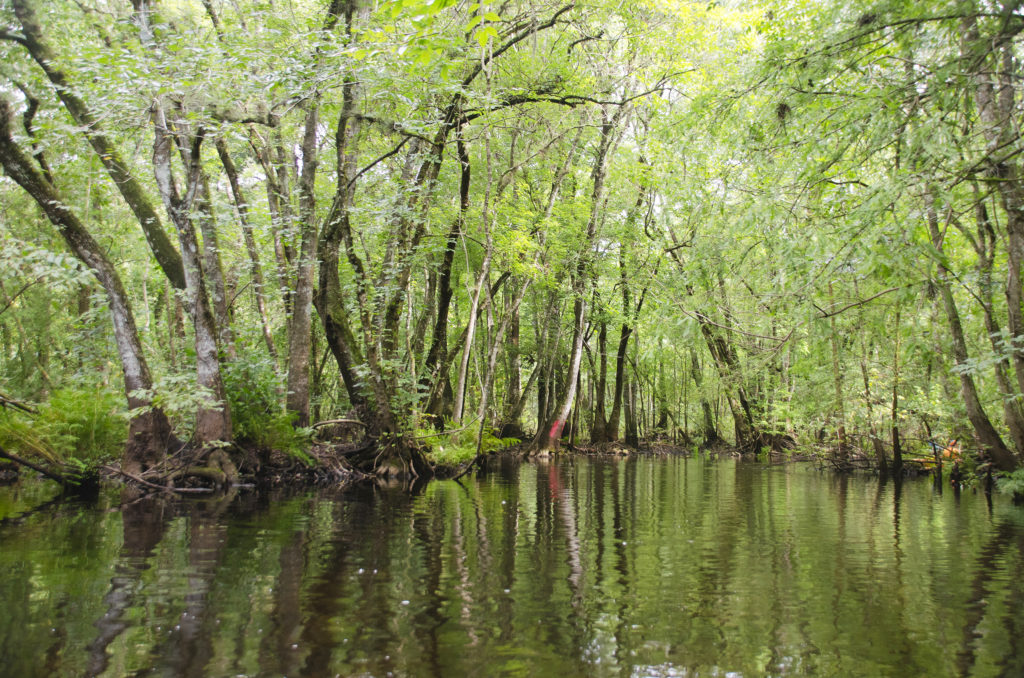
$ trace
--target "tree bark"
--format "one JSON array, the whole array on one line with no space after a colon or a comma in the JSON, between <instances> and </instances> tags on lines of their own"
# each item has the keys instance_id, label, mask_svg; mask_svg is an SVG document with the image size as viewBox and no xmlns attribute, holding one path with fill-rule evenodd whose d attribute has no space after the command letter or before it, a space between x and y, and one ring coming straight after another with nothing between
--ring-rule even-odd
<instances>
[{"instance_id":1,"label":"tree bark","mask_svg":"<svg viewBox=\"0 0 1024 678\"><path fill-rule=\"evenodd\" d=\"M608 156L615 139L615 133L626 110L626 106L619 106L611 116L606 105L602 110L601 132L592 173L591 207L583 243L573 278L574 312L574 330L565 394L553 420L546 421L538 430L533 447L539 452L546 452L555 447L573 404L582 356L583 339L585 330L586 286L591 279L589 272L598 226L603 209L604 184L606 179Z\"/></svg>"},{"instance_id":2,"label":"tree bark","mask_svg":"<svg viewBox=\"0 0 1024 678\"><path fill-rule=\"evenodd\" d=\"M315 301L325 332L327 343L338 365L350 402L366 423L373 417L362 382L356 374L356 368L365 362L350 326L339 274L340 250L346 233L350 233L349 210L354 189L353 184L356 171L357 151L356 144L361 124L355 113L359 92L353 78L347 78L342 87L342 106L335 134L335 150L338 162L337 190L330 211L321 231L319 253L319 285Z\"/></svg>"},{"instance_id":3,"label":"tree bark","mask_svg":"<svg viewBox=\"0 0 1024 678\"><path fill-rule=\"evenodd\" d=\"M624 444L635 449L639 446L639 434L637 416L637 382L635 373L634 378L627 381L626 390L625 413L625 427Z\"/></svg>"},{"instance_id":4,"label":"tree bark","mask_svg":"<svg viewBox=\"0 0 1024 678\"><path fill-rule=\"evenodd\" d=\"M957 218L953 222L971 243L977 255L978 290L977 298L982 307L986 331L996 359L993 366L997 386L1001 396L1004 420L1019 458L1024 453L1024 414L1008 375L1008 360L1005 356L1005 347L1001 346L1002 328L995 316L993 298L993 271L998 240L983 199L979 196L978 186L974 186L976 234L971 234Z\"/></svg>"},{"instance_id":5,"label":"tree bark","mask_svg":"<svg viewBox=\"0 0 1024 678\"><path fill-rule=\"evenodd\" d=\"M691 346L690 350L691 366L691 375L700 395L703 417L703 425L702 436L704 440L704 446L708 447L720 440L715 423L714 416L711 404L703 390L703 377L698 358L697 353L695 348Z\"/></svg>"},{"instance_id":6,"label":"tree bark","mask_svg":"<svg viewBox=\"0 0 1024 678\"><path fill-rule=\"evenodd\" d=\"M477 436L477 445L476 454L480 454L482 450L482 442L487 423L486 417L490 394L497 370L497 360L499 351L502 347L502 341L513 317L518 317L518 309L530 285L530 279L523 281L513 299L511 306L501 320L492 337L484 383L482 387L481 400L477 412L480 423Z\"/></svg>"},{"instance_id":7,"label":"tree bark","mask_svg":"<svg viewBox=\"0 0 1024 678\"><path fill-rule=\"evenodd\" d=\"M898 424L898 394L900 371L900 356L901 342L900 325L901 311L897 309L894 326L896 336L894 349L893 370L893 379L890 415L891 442L893 451L893 475L901 475L903 463Z\"/></svg>"},{"instance_id":8,"label":"tree bark","mask_svg":"<svg viewBox=\"0 0 1024 678\"><path fill-rule=\"evenodd\" d=\"M477 277L474 290L472 295L467 328L467 337L463 347L463 352L457 377L456 384L454 406L452 421L457 424L461 423L463 411L466 387L468 376L470 356L472 350L480 302L481 293L485 288L493 251L489 247L481 265L481 270Z\"/></svg>"},{"instance_id":9,"label":"tree bark","mask_svg":"<svg viewBox=\"0 0 1024 678\"><path fill-rule=\"evenodd\" d=\"M190 213L199 186L200 174L200 151L202 136L193 135L187 168L186 195L179 196L171 170L171 136L162 106L157 102L154 106L153 118L155 134L153 157L154 175L168 214L177 231L184 265L188 311L194 323L197 379L200 386L209 390L214 401L200 405L197 415L195 438L201 448L214 441L229 441L232 437L231 417L221 375L217 330L207 296L205 279L195 230Z\"/></svg>"},{"instance_id":10,"label":"tree bark","mask_svg":"<svg viewBox=\"0 0 1024 678\"><path fill-rule=\"evenodd\" d=\"M607 321L602 317L599 322L597 342L598 350L598 365L595 387L594 417L591 432L591 444L597 444L608 442L607 419L605 411L605 396L607 388Z\"/></svg>"},{"instance_id":11,"label":"tree bark","mask_svg":"<svg viewBox=\"0 0 1024 678\"><path fill-rule=\"evenodd\" d=\"M130 418L128 439L122 462L128 472L140 472L163 460L171 435L171 427L164 413L153 405L146 394L152 387L152 380L139 337L130 302L116 269L107 258L102 248L92 237L54 186L35 168L30 160L12 140L10 128L11 109L8 103L0 97L0 162L9 176L29 194L55 227L70 249L93 273L105 291L109 303L116 344L124 378L124 386L129 409L140 412Z\"/></svg>"},{"instance_id":12,"label":"tree bark","mask_svg":"<svg viewBox=\"0 0 1024 678\"><path fill-rule=\"evenodd\" d=\"M1017 465L1015 458L1007 448L985 412L980 400L973 378L968 368L968 356L966 342L960 318L949 281L949 272L944 262L945 258L943 247L944 235L939 231L938 217L930 195L926 193L925 198L927 205L927 224L932 243L939 256L939 260L936 265L936 283L942 298L950 330L954 362L959 372L961 392L968 418L988 458L996 469L1003 471L1013 470Z\"/></svg>"},{"instance_id":13,"label":"tree bark","mask_svg":"<svg viewBox=\"0 0 1024 678\"><path fill-rule=\"evenodd\" d=\"M511 314L506 345L507 363L507 377L503 409L501 420L501 437L522 437L522 430L520 419L522 410L517 410L523 391L521 380L520 333L520 320L518 304L514 310L507 306L505 312Z\"/></svg>"},{"instance_id":14,"label":"tree bark","mask_svg":"<svg viewBox=\"0 0 1024 678\"><path fill-rule=\"evenodd\" d=\"M845 410L843 396L843 373L841 368L839 338L836 327L836 317L833 313L829 318L830 336L830 343L832 351L832 362L834 407L838 422L836 427L837 443L837 456L840 464L846 464L848 456L845 425ZM828 284L830 302L833 298L833 287L830 280Z\"/></svg>"},{"instance_id":15,"label":"tree bark","mask_svg":"<svg viewBox=\"0 0 1024 678\"><path fill-rule=\"evenodd\" d=\"M458 240L462 235L466 216L470 203L469 197L471 174L471 167L465 143L459 136L456 145L460 167L459 208L447 235L439 273L437 297L437 308L431 344L425 359L423 385L429 388L439 379L447 379L447 373L439 370L440 359L447 351L447 328L453 289L451 284L452 270ZM442 417L446 414L442 398L430 398L425 411L435 417ZM439 393L441 389L431 389Z\"/></svg>"},{"instance_id":16,"label":"tree bark","mask_svg":"<svg viewBox=\"0 0 1024 678\"><path fill-rule=\"evenodd\" d=\"M286 234L291 232L292 224L291 199L288 178L288 171L284 164L284 155L283 144L280 140L280 128L273 131L279 143L273 149L251 128L249 143L261 165L264 174L275 256L275 273L281 293L285 315L290 314L291 302L291 285L290 274L293 258L292 251L286 240Z\"/></svg>"},{"instance_id":17,"label":"tree bark","mask_svg":"<svg viewBox=\"0 0 1024 678\"><path fill-rule=\"evenodd\" d=\"M310 363L314 266L317 256L318 236L316 222L315 178L317 167L317 153L316 134L318 123L319 99L315 98L309 105L306 116L302 147L303 158L299 186L300 199L299 218L301 239L296 271L291 313L288 325L289 344L286 407L293 414L295 427L309 426L310 389Z\"/></svg>"},{"instance_id":18,"label":"tree bark","mask_svg":"<svg viewBox=\"0 0 1024 678\"><path fill-rule=\"evenodd\" d=\"M216 144L218 154L226 173L237 211L250 264L250 272L256 304L261 323L262 334L269 354L276 365L278 357L270 325L267 308L265 285L259 254L248 214L248 204L238 180L238 174L226 143L222 137L218 137Z\"/></svg>"},{"instance_id":19,"label":"tree bark","mask_svg":"<svg viewBox=\"0 0 1024 678\"><path fill-rule=\"evenodd\" d=\"M233 360L236 356L228 299L228 289L225 281L220 252L219 236L212 211L212 197L206 172L200 172L200 192L197 198L197 213L202 238L204 275L210 281L211 305L214 314L220 348L228 360Z\"/></svg>"},{"instance_id":20,"label":"tree bark","mask_svg":"<svg viewBox=\"0 0 1024 678\"><path fill-rule=\"evenodd\" d=\"M114 184L136 217L156 260L167 277L176 288L184 289L186 284L181 256L175 249L163 228L156 210L113 144L107 138L100 123L100 119L75 92L74 85L58 65L58 61L45 39L39 22L30 0L12 0L14 11L21 25L25 39L23 43L33 60L38 64L54 87L56 93L74 122L83 133L106 169Z\"/></svg>"},{"instance_id":21,"label":"tree bark","mask_svg":"<svg viewBox=\"0 0 1024 678\"><path fill-rule=\"evenodd\" d=\"M980 39L975 13L963 18L964 37L963 50L966 61L978 69L973 76L975 83L974 96L983 133L993 154L1019 141L1019 124L1014 82L1018 75L1015 70L1012 35L997 35L990 41ZM1024 394L1024 300L1021 275L1024 264L1024 173L1016 160L990 158L989 175L999 194L1006 217L1007 249L1007 271L1006 290L1008 327L1013 347L1011 357L1016 375L1018 395ZM996 50L991 49L993 44L1000 45Z\"/></svg>"}]
</instances>

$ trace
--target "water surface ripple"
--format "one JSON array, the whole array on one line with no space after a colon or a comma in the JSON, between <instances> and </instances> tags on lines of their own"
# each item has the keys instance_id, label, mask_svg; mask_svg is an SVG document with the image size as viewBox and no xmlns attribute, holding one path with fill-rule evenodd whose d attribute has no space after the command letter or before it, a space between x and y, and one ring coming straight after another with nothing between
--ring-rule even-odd
<instances>
[{"instance_id":1,"label":"water surface ripple","mask_svg":"<svg viewBox=\"0 0 1024 678\"><path fill-rule=\"evenodd\" d=\"M520 465L503 462L477 478L431 483L417 489L281 492L170 502L149 498L126 503L114 495L89 504L61 502L16 515L45 500L35 485L0 490L0 618L0 676L19 676L631 676L1021 676L1024 667L1024 511L999 498L934 486L929 480L897 482L835 475L799 465L776 466L696 459L642 457L616 460L562 460Z\"/></svg>"}]
</instances>

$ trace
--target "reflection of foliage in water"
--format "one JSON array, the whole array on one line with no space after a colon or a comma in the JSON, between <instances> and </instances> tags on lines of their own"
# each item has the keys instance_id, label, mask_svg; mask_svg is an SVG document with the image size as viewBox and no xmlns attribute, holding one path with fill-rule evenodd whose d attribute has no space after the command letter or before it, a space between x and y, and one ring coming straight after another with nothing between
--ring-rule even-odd
<instances>
[{"instance_id":1,"label":"reflection of foliage in water","mask_svg":"<svg viewBox=\"0 0 1024 678\"><path fill-rule=\"evenodd\" d=\"M819 474L809 469L688 459L569 460L522 466L496 461L488 474L455 482L434 482L416 490L363 487L346 493L325 491L171 502L139 502L108 513L109 496L96 507L64 506L0 526L0 597L12 611L0 620L0 652L11 675L80 675L105 666L105 676L152 670L165 675L385 675L626 675L737 672L743 675L984 675L1021 670L1014 633L1024 622L1024 522L1016 509L997 496L991 514L982 494L939 493L929 482L889 483Z\"/></svg>"}]
</instances>

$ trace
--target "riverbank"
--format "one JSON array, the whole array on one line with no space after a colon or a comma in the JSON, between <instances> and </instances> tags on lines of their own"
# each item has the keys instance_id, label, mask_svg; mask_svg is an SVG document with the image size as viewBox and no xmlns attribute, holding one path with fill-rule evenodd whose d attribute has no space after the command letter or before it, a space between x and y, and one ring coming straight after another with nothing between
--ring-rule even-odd
<instances>
[{"instance_id":1,"label":"riverbank","mask_svg":"<svg viewBox=\"0 0 1024 678\"><path fill-rule=\"evenodd\" d=\"M97 483L125 484L146 492L168 492L182 494L209 494L235 487L326 486L346 486L375 481L399 484L431 479L460 479L495 458L626 457L639 455L750 459L771 463L812 462L835 473L863 472L885 476L897 471L891 462L881 466L878 458L859 448L840 449L825 443L803 448L769 449L753 456L720 439L706 445L680 444L664 438L641 440L635 448L618 441L596 444L564 442L558 450L537 453L530 441L491 440L488 450L474 456L471 445L449 433L420 435L417 464L394 465L366 472L355 461L372 465L382 448L379 444L359 438L355 429L343 423L327 430L303 451L234 446L203 452L180 445L163 460L140 473L127 470L114 460L90 465L62 463L58 460L27 461L0 449L0 484L15 482L22 473L38 473L62 485L68 492L93 492ZM909 455L901 460L899 476L948 475L954 463L961 464L960 481L979 478L990 488L992 480L989 468L957 457L943 465L943 457L938 452L932 457Z\"/></svg>"}]
</instances>

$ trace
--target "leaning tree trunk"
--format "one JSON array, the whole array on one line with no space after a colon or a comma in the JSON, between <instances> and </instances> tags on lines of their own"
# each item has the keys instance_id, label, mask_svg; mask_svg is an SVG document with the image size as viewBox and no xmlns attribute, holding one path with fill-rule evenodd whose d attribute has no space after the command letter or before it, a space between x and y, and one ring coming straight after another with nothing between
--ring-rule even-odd
<instances>
[{"instance_id":1,"label":"leaning tree trunk","mask_svg":"<svg viewBox=\"0 0 1024 678\"><path fill-rule=\"evenodd\" d=\"M107 258L102 247L95 241L55 188L12 140L10 129L11 108L4 99L0 99L0 162L8 175L30 195L54 225L70 249L93 273L105 291L110 307L116 345L124 376L125 390L130 411L142 412L130 418L128 439L123 458L123 466L129 473L138 473L163 460L171 434L171 427L164 413L153 405L146 394L152 387L152 380L143 352L129 300L116 269Z\"/></svg>"},{"instance_id":2,"label":"leaning tree trunk","mask_svg":"<svg viewBox=\"0 0 1024 678\"><path fill-rule=\"evenodd\" d=\"M961 392L968 418L986 454L991 462L998 470L1005 471L1013 470L1017 465L1014 455L1006 447L1002 439L985 412L980 400L973 377L968 369L964 369L968 363L967 346L960 318L949 281L950 274L944 262L943 236L939 229L938 218L930 195L926 193L928 227L932 245L938 253L939 260L936 265L936 285L940 291L950 330L952 344L954 363L959 369Z\"/></svg>"},{"instance_id":3,"label":"leaning tree trunk","mask_svg":"<svg viewBox=\"0 0 1024 678\"><path fill-rule=\"evenodd\" d=\"M743 386L737 383L740 371L737 355L729 342L722 335L705 314L698 313L697 318L708 347L719 373L721 381L725 389L726 399L733 417L737 448L744 453L759 452L760 438L753 420L753 415Z\"/></svg>"},{"instance_id":4,"label":"leaning tree trunk","mask_svg":"<svg viewBox=\"0 0 1024 678\"><path fill-rule=\"evenodd\" d=\"M30 0L13 0L13 9L21 25L24 39L21 43L45 74L68 113L82 132L107 171L115 186L136 217L155 258L167 277L176 288L183 289L185 285L182 258L171 243L161 224L157 211L113 144L104 134L100 115L93 111L76 93L72 83L58 65L58 60L46 41L36 14Z\"/></svg>"},{"instance_id":5,"label":"leaning tree trunk","mask_svg":"<svg viewBox=\"0 0 1024 678\"><path fill-rule=\"evenodd\" d=\"M585 304L580 293L574 304L574 330L570 364L566 384L565 393L555 413L553 420L549 418L538 430L534 443L537 452L544 453L549 451L556 447L574 402L583 349L583 342L585 331Z\"/></svg>"}]
</instances>

